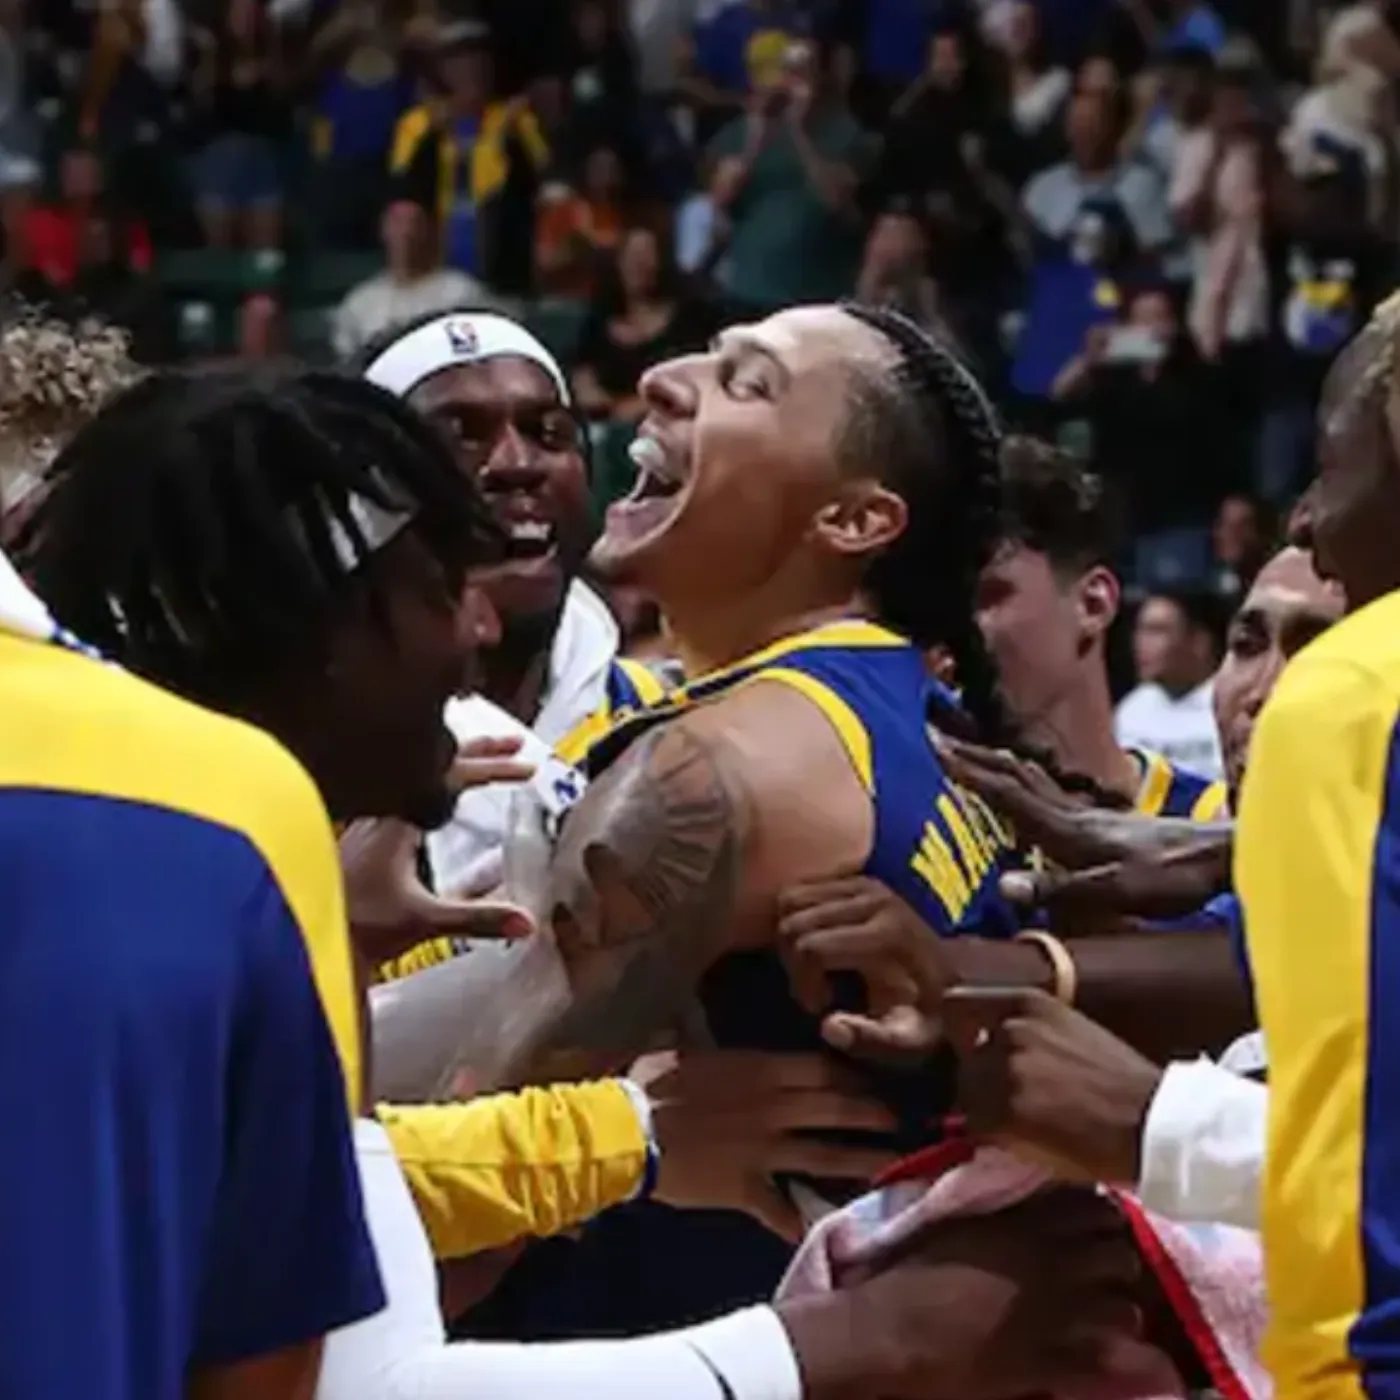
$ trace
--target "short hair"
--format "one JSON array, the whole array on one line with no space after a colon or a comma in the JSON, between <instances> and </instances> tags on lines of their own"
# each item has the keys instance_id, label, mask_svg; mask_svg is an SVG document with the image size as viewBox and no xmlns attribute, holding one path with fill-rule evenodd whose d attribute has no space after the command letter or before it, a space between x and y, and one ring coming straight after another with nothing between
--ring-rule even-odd
<instances>
[{"instance_id":1,"label":"short hair","mask_svg":"<svg viewBox=\"0 0 1400 1400\"><path fill-rule=\"evenodd\" d=\"M1104 480L1069 453L1030 436L1012 435L1005 439L1000 454L1002 496L1000 522L1001 540L1044 555L1060 577L1076 577L1095 567L1113 567L1120 545L1120 515Z\"/></svg>"},{"instance_id":2,"label":"short hair","mask_svg":"<svg viewBox=\"0 0 1400 1400\"><path fill-rule=\"evenodd\" d=\"M1009 731L993 665L974 619L978 578L997 545L1000 495L998 455L1003 433L998 414L980 382L947 340L891 308L842 302L842 309L881 335L899 354L893 372L852 371L849 406L837 442L838 458L848 472L875 472L906 501L909 519L905 532L870 563L865 582L882 620L923 649L941 643L952 653L965 708L985 741L1004 741Z\"/></svg>"},{"instance_id":3,"label":"short hair","mask_svg":"<svg viewBox=\"0 0 1400 1400\"><path fill-rule=\"evenodd\" d=\"M0 439L5 467L22 472L41 473L70 436L118 392L136 381L144 371L132 360L127 332L93 317L71 324L24 309L0 326Z\"/></svg>"},{"instance_id":4,"label":"short hair","mask_svg":"<svg viewBox=\"0 0 1400 1400\"><path fill-rule=\"evenodd\" d=\"M37 589L66 628L138 673L216 709L235 709L253 685L309 650L373 548L361 524L366 506L413 514L410 528L448 571L457 572L495 551L498 529L475 487L457 471L447 444L416 414L386 391L347 376L302 368L244 368L154 373L120 394L74 435L51 466L49 492L20 538L21 557ZM372 607L385 616L372 571L364 572Z\"/></svg>"},{"instance_id":5,"label":"short hair","mask_svg":"<svg viewBox=\"0 0 1400 1400\"><path fill-rule=\"evenodd\" d=\"M1226 603L1216 594L1203 589L1182 587L1158 587L1148 592L1141 603L1143 607L1155 601L1166 601L1178 611L1189 630L1207 633L1217 651L1222 647L1228 622L1228 609Z\"/></svg>"}]
</instances>

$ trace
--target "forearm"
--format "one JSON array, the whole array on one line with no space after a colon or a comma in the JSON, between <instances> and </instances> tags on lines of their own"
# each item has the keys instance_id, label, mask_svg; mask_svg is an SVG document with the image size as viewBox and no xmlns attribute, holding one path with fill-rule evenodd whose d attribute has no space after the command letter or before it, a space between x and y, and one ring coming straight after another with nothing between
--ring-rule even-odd
<instances>
[{"instance_id":1,"label":"forearm","mask_svg":"<svg viewBox=\"0 0 1400 1400\"><path fill-rule=\"evenodd\" d=\"M388 1133L438 1258L455 1258L494 1248L522 1237L550 1235L580 1223L637 1194L647 1161L648 1142L636 1099L616 1080L496 1095L455 1104L379 1107L378 1116Z\"/></svg>"},{"instance_id":2,"label":"forearm","mask_svg":"<svg viewBox=\"0 0 1400 1400\"><path fill-rule=\"evenodd\" d=\"M1157 1063L1206 1051L1217 1052L1251 1025L1250 995L1240 976L1227 934L1218 930L1119 935L1069 940L1064 944L1075 964L1077 1008ZM953 944L954 966L960 982L971 985L1029 986L1054 991L1054 969L1044 951L1032 943L1007 943L965 938Z\"/></svg>"},{"instance_id":3,"label":"forearm","mask_svg":"<svg viewBox=\"0 0 1400 1400\"><path fill-rule=\"evenodd\" d=\"M1207 1060L1169 1065L1150 1107L1142 1137L1139 1194L1144 1206L1181 1222L1215 1222L1251 1229L1259 1228L1260 1185L1266 1142L1268 1094L1267 1087L1236 1075Z\"/></svg>"}]
</instances>

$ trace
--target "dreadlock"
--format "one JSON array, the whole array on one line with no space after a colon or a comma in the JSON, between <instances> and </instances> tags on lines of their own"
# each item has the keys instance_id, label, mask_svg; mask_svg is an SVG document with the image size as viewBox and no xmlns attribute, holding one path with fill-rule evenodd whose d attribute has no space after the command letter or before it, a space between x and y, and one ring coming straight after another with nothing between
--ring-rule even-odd
<instances>
[{"instance_id":1,"label":"dreadlock","mask_svg":"<svg viewBox=\"0 0 1400 1400\"><path fill-rule=\"evenodd\" d=\"M393 396L357 379L310 369L242 369L154 373L118 396L75 434L50 467L51 489L21 538L21 556L36 587L65 627L127 666L203 703L226 708L255 678L305 650L356 575L378 617L385 616L373 569L355 574L372 549L362 527L365 504L413 516L410 526L451 577L477 561L497 540L493 519L432 428Z\"/></svg>"},{"instance_id":2,"label":"dreadlock","mask_svg":"<svg viewBox=\"0 0 1400 1400\"><path fill-rule=\"evenodd\" d=\"M952 653L964 706L984 743L1008 743L1012 733L999 697L995 669L974 619L978 576L989 561L999 538L1001 425L995 408L970 370L945 340L891 308L842 302L842 310L882 335L900 354L893 372L852 374L850 410L838 446L839 458L853 470L867 471L876 463L907 504L909 523L902 535L871 564L865 581L883 619L923 649L942 643Z\"/></svg>"}]
</instances>

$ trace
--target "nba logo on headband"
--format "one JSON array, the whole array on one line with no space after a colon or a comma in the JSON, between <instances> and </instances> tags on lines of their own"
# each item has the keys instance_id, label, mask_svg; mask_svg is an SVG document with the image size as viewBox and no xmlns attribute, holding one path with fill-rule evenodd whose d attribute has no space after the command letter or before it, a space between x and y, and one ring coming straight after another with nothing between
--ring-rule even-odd
<instances>
[{"instance_id":1,"label":"nba logo on headband","mask_svg":"<svg viewBox=\"0 0 1400 1400\"><path fill-rule=\"evenodd\" d=\"M460 358L471 358L478 355L480 347L480 342L475 328L469 320L462 318L445 321L443 328L452 354Z\"/></svg>"}]
</instances>

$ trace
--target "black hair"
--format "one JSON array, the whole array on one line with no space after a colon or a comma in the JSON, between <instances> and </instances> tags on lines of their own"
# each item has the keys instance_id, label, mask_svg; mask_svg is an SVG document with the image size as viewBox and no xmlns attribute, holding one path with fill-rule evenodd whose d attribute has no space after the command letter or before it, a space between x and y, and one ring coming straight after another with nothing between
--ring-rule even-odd
<instances>
[{"instance_id":1,"label":"black hair","mask_svg":"<svg viewBox=\"0 0 1400 1400\"><path fill-rule=\"evenodd\" d=\"M999 537L1001 423L994 407L970 369L947 341L892 308L842 302L842 310L883 336L900 354L893 373L852 372L850 409L837 448L843 464L853 471L879 470L907 503L909 527L869 567L865 583L882 620L924 649L941 643L952 653L964 706L984 742L1006 742L1010 732L998 694L997 675L973 616L979 575L990 559Z\"/></svg>"},{"instance_id":2,"label":"black hair","mask_svg":"<svg viewBox=\"0 0 1400 1400\"><path fill-rule=\"evenodd\" d=\"M242 368L152 374L117 396L75 433L49 468L49 492L20 539L21 561L61 624L129 668L214 708L228 709L276 667L315 649L315 637L352 587L363 587L377 617L385 612L373 569L358 570L373 550L357 517L356 501L413 515L411 529L451 578L493 554L500 541L494 521L474 486L457 471L448 448L425 421L390 394L360 380L322 370Z\"/></svg>"},{"instance_id":3,"label":"black hair","mask_svg":"<svg viewBox=\"0 0 1400 1400\"><path fill-rule=\"evenodd\" d=\"M1217 653L1221 650L1228 621L1228 606L1218 595L1204 589L1180 587L1159 587L1150 590L1143 599L1143 607L1154 601L1165 601L1178 610L1188 630L1206 633Z\"/></svg>"},{"instance_id":4,"label":"black hair","mask_svg":"<svg viewBox=\"0 0 1400 1400\"><path fill-rule=\"evenodd\" d=\"M1044 555L1058 575L1078 577L1094 567L1113 567L1121 544L1119 511L1104 481L1071 454L1030 436L1015 435L1006 437L1001 449L1001 539Z\"/></svg>"},{"instance_id":5,"label":"black hair","mask_svg":"<svg viewBox=\"0 0 1400 1400\"><path fill-rule=\"evenodd\" d=\"M1217 66L1213 55L1210 50L1198 44L1190 42L1181 42L1169 47L1163 57L1163 62L1167 68L1192 72L1201 76L1208 77L1214 74Z\"/></svg>"},{"instance_id":6,"label":"black hair","mask_svg":"<svg viewBox=\"0 0 1400 1400\"><path fill-rule=\"evenodd\" d=\"M627 309L626 294L622 280L620 262L623 245L635 234L647 234L654 240L657 256L657 279L654 295L664 301L679 303L687 296L687 283L675 260L672 240L669 231L650 222L638 220L627 223L619 237L615 249L603 264L593 302L595 315L606 317L621 315Z\"/></svg>"}]
</instances>

